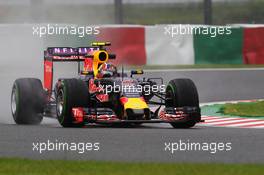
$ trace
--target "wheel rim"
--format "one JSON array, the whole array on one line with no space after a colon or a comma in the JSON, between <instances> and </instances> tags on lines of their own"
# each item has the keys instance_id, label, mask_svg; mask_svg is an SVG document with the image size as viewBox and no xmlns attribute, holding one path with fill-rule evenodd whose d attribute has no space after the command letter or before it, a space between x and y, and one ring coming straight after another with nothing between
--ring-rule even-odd
<instances>
[{"instance_id":1,"label":"wheel rim","mask_svg":"<svg viewBox=\"0 0 264 175\"><path fill-rule=\"evenodd\" d=\"M12 91L11 100L11 110L13 115L15 115L17 110L17 98L16 89L15 87Z\"/></svg>"},{"instance_id":2,"label":"wheel rim","mask_svg":"<svg viewBox=\"0 0 264 175\"><path fill-rule=\"evenodd\" d=\"M63 112L64 100L64 96L62 91L60 91L60 92L57 99L57 110L58 116L61 116Z\"/></svg>"}]
</instances>

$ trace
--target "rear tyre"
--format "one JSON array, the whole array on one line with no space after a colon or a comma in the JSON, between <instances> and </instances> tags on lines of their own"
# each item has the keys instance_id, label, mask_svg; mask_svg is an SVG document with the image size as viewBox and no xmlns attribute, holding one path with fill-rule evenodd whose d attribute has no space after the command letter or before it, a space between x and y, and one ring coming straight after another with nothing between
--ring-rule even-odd
<instances>
[{"instance_id":1,"label":"rear tyre","mask_svg":"<svg viewBox=\"0 0 264 175\"><path fill-rule=\"evenodd\" d=\"M14 82L12 90L11 99L11 110L13 117L14 120L16 124L24 124L35 125L40 124L43 118L42 114L44 110L45 104L45 92L39 79L31 78L21 78L23 79L18 79Z\"/></svg>"},{"instance_id":2,"label":"rear tyre","mask_svg":"<svg viewBox=\"0 0 264 175\"><path fill-rule=\"evenodd\" d=\"M87 107L89 103L89 95L87 83L81 80L77 79L64 79L62 82L62 86L59 88L56 99L57 107L56 107L58 122L64 127L78 127L83 126L83 123L76 123L72 114L72 108L77 107Z\"/></svg>"},{"instance_id":3,"label":"rear tyre","mask_svg":"<svg viewBox=\"0 0 264 175\"><path fill-rule=\"evenodd\" d=\"M166 97L165 106L168 107L174 107L174 108L187 106L198 107L199 107L199 99L197 89L195 85L192 80L188 79L174 79L169 82L169 83L166 89ZM188 128L192 127L196 124L196 120L189 120L189 121L182 123L171 123L171 125L175 128Z\"/></svg>"}]
</instances>

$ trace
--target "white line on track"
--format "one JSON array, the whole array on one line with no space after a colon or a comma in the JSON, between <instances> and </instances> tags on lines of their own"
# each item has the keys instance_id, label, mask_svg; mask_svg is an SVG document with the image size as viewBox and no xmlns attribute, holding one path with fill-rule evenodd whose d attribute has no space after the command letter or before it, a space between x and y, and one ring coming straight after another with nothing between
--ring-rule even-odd
<instances>
[{"instance_id":1,"label":"white line on track","mask_svg":"<svg viewBox=\"0 0 264 175\"><path fill-rule=\"evenodd\" d=\"M222 118L216 117L218 118L211 118L213 119L209 118L206 119L202 118L206 121L203 123L212 123L219 122L223 122L227 121L227 122L235 120L236 122L238 119L239 118L235 118L229 117L231 118L224 117L220 117Z\"/></svg>"},{"instance_id":2,"label":"white line on track","mask_svg":"<svg viewBox=\"0 0 264 175\"><path fill-rule=\"evenodd\" d=\"M263 121L251 122L244 123L236 124L231 125L234 126L243 126L256 125L260 125L261 124L262 125L263 124L262 128L264 125L264 119Z\"/></svg>"},{"instance_id":3,"label":"white line on track","mask_svg":"<svg viewBox=\"0 0 264 175\"><path fill-rule=\"evenodd\" d=\"M225 121L225 120L223 121L219 120L221 121L208 122L207 124L205 120L205 124L214 125L226 125L224 126L235 124L233 123L238 123L238 122L240 123L245 122L243 123L247 123L255 121L255 119L245 119L240 118L236 119Z\"/></svg>"},{"instance_id":4,"label":"white line on track","mask_svg":"<svg viewBox=\"0 0 264 175\"><path fill-rule=\"evenodd\" d=\"M264 68L194 68L186 69L176 68L174 69L146 69L143 71L148 72L186 72L201 71L199 72L208 71L253 71L251 70L256 71L264 71Z\"/></svg>"},{"instance_id":5,"label":"white line on track","mask_svg":"<svg viewBox=\"0 0 264 175\"><path fill-rule=\"evenodd\" d=\"M224 101L212 102L208 102L200 103L201 108L203 106L210 105L221 104L232 103L247 102L264 101L262 100L264 100L262 97L261 99L257 99L247 100L243 100L229 101Z\"/></svg>"}]
</instances>

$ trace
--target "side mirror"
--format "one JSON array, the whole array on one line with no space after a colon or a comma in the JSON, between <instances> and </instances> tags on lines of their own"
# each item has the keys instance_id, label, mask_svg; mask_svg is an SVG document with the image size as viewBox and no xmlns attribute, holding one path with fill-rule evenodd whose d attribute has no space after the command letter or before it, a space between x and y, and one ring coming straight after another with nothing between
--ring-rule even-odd
<instances>
[{"instance_id":1,"label":"side mirror","mask_svg":"<svg viewBox=\"0 0 264 175\"><path fill-rule=\"evenodd\" d=\"M139 75L144 74L143 70L139 69L140 70L131 70L131 76L129 77L133 77L133 75Z\"/></svg>"}]
</instances>

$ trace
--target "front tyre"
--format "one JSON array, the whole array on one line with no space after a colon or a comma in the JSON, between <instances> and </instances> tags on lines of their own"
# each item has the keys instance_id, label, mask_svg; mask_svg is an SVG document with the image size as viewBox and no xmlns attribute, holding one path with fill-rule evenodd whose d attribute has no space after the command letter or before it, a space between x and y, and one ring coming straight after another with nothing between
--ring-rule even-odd
<instances>
[{"instance_id":1,"label":"front tyre","mask_svg":"<svg viewBox=\"0 0 264 175\"><path fill-rule=\"evenodd\" d=\"M11 101L11 110L13 118L16 124L24 124L35 125L40 124L43 118L42 114L44 110L45 104L45 92L39 79L31 78L20 78L22 79L17 79L14 83L12 88Z\"/></svg>"},{"instance_id":2,"label":"front tyre","mask_svg":"<svg viewBox=\"0 0 264 175\"><path fill-rule=\"evenodd\" d=\"M186 106L199 108L199 99L197 89L195 85L192 80L188 79L174 79L169 82L167 87L166 90L166 95L165 106L167 107L171 107L175 108L180 107L186 107ZM175 128L188 128L192 127L196 124L196 120L194 119L181 123L171 123L171 125Z\"/></svg>"},{"instance_id":3,"label":"front tyre","mask_svg":"<svg viewBox=\"0 0 264 175\"><path fill-rule=\"evenodd\" d=\"M72 108L77 107L88 107L89 96L88 87L87 83L81 80L77 79L64 79L62 82L62 86L59 88L56 99L56 105L57 117L60 124L64 127L79 127L83 125L83 123L76 123L74 118L72 114Z\"/></svg>"}]
</instances>

